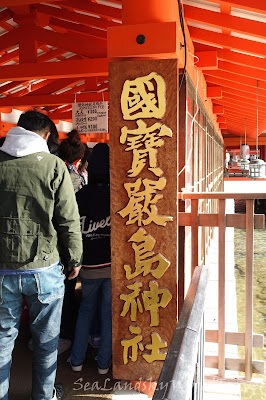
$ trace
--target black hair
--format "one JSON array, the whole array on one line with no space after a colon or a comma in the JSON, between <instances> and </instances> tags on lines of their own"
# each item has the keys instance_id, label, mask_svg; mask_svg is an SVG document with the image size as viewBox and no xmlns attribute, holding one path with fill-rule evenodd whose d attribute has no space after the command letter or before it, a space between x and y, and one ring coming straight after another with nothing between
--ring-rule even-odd
<instances>
[{"instance_id":1,"label":"black hair","mask_svg":"<svg viewBox=\"0 0 266 400\"><path fill-rule=\"evenodd\" d=\"M79 166L79 171L83 171L85 169L86 171L87 167L87 163L89 158L91 154L92 149L88 147L85 143L83 143L84 149L84 154L82 158L81 157L81 162Z\"/></svg>"},{"instance_id":2,"label":"black hair","mask_svg":"<svg viewBox=\"0 0 266 400\"><path fill-rule=\"evenodd\" d=\"M109 147L107 143L98 143L93 147L91 155L88 161L88 165L87 169L88 173L88 182L91 184L95 184L99 183L108 185L110 183L109 166Z\"/></svg>"},{"instance_id":3,"label":"black hair","mask_svg":"<svg viewBox=\"0 0 266 400\"><path fill-rule=\"evenodd\" d=\"M84 146L80 139L79 132L75 129L73 130L67 134L68 138L63 140L62 141L59 146L58 151L58 156L63 160L70 163L71 164L80 159L83 157L85 150Z\"/></svg>"},{"instance_id":4,"label":"black hair","mask_svg":"<svg viewBox=\"0 0 266 400\"><path fill-rule=\"evenodd\" d=\"M47 143L50 153L53 154L57 155L58 154L59 142L59 135L55 124L51 119L50 126L50 134L48 138Z\"/></svg>"},{"instance_id":5,"label":"black hair","mask_svg":"<svg viewBox=\"0 0 266 400\"><path fill-rule=\"evenodd\" d=\"M30 110L21 114L17 124L17 126L24 128L24 129L38 133L44 134L50 131L51 122L50 118L46 115L35 110Z\"/></svg>"}]
</instances>

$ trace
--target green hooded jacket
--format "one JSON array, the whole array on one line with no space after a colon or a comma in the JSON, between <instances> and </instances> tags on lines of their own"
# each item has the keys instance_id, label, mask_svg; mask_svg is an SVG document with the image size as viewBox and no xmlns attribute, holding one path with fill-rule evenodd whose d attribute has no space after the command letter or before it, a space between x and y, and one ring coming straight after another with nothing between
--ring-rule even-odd
<instances>
[{"instance_id":1,"label":"green hooded jacket","mask_svg":"<svg viewBox=\"0 0 266 400\"><path fill-rule=\"evenodd\" d=\"M21 154L12 150L12 138L16 137L18 127L15 127L11 140L7 138L5 143L0 150L0 269L14 269L18 270L35 269L49 266L59 261L59 253L58 248L62 248L68 260L68 266L75 267L80 266L82 254L82 241L80 229L80 219L72 183L67 168L62 160L45 150L46 143L40 146L35 146L30 150L22 151L23 156L15 156L10 154ZM37 148L42 148L41 152L32 152ZM33 132L23 130L32 134L39 136ZM19 128L19 133L24 128Z\"/></svg>"}]
</instances>

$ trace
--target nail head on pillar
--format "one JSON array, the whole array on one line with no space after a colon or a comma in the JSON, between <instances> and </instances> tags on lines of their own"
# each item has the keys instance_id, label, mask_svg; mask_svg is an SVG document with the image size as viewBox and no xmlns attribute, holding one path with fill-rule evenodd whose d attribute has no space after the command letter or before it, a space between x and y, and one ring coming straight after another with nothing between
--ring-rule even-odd
<instances>
[{"instance_id":1,"label":"nail head on pillar","mask_svg":"<svg viewBox=\"0 0 266 400\"><path fill-rule=\"evenodd\" d=\"M145 35L141 34L139 34L136 39L137 43L140 44L144 44L146 39Z\"/></svg>"}]
</instances>

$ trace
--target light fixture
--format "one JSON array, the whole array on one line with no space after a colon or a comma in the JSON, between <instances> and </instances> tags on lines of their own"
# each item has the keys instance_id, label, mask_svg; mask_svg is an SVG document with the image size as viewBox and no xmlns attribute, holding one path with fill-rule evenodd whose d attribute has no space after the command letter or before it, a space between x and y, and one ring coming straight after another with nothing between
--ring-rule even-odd
<instances>
[{"instance_id":1,"label":"light fixture","mask_svg":"<svg viewBox=\"0 0 266 400\"><path fill-rule=\"evenodd\" d=\"M249 147L246 143L246 117L245 119L245 144L241 144L241 140L240 142L240 155L239 166L241 167L242 173L247 173L249 170L249 166L250 162L249 159L250 151ZM242 139L242 133L241 135L241 139Z\"/></svg>"},{"instance_id":2,"label":"light fixture","mask_svg":"<svg viewBox=\"0 0 266 400\"><path fill-rule=\"evenodd\" d=\"M263 160L259 159L258 142L258 132L259 126L258 128L259 120L258 100L258 79L257 82L257 106L256 125L256 152L255 159L250 160L249 171L250 169L249 176L254 179L259 178L265 178L265 163Z\"/></svg>"}]
</instances>

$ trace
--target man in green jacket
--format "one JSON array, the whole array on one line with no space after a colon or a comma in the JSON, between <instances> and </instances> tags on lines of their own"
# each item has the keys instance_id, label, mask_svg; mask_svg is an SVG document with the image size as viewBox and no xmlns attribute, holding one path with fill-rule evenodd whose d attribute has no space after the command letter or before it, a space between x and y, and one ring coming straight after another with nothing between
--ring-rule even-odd
<instances>
[{"instance_id":1,"label":"man in green jacket","mask_svg":"<svg viewBox=\"0 0 266 400\"><path fill-rule=\"evenodd\" d=\"M6 139L0 150L0 400L8 400L9 377L13 347L18 333L23 301L25 297L29 312L30 327L33 341L32 391L31 400L58 400L63 398L63 387L54 384L56 372L57 352L64 288L64 277L59 259L58 245L62 248L68 259L68 266L71 271L69 279L75 278L79 274L82 252L82 243L78 210L70 177L64 162L55 156L50 154L46 143L50 133L51 120L45 115L36 111L27 111L20 116L17 127L12 128L7 134Z\"/></svg>"}]
</instances>

